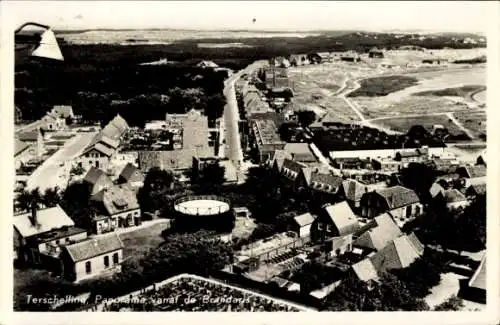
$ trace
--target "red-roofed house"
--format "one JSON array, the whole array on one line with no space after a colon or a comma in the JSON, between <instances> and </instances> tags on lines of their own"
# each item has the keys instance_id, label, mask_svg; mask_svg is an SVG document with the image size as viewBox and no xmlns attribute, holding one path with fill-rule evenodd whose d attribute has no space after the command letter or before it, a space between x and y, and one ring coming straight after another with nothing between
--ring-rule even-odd
<instances>
[{"instance_id":1,"label":"red-roofed house","mask_svg":"<svg viewBox=\"0 0 500 325\"><path fill-rule=\"evenodd\" d=\"M416 193L412 190L399 185L363 194L360 204L362 217L372 218L385 212L389 212L394 218L402 220L407 220L423 213L423 207Z\"/></svg>"},{"instance_id":2,"label":"red-roofed house","mask_svg":"<svg viewBox=\"0 0 500 325\"><path fill-rule=\"evenodd\" d=\"M123 260L123 244L118 235L114 233L110 234L102 235L69 245L64 246L61 256L62 275L66 279L73 282L78 282L82 280L102 275L115 273L121 271L121 263Z\"/></svg>"}]
</instances>

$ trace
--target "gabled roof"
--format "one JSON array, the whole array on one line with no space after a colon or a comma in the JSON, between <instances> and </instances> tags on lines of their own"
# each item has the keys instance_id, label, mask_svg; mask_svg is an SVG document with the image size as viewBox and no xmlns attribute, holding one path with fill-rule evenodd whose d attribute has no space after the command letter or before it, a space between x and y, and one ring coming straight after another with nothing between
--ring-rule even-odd
<instances>
[{"instance_id":1,"label":"gabled roof","mask_svg":"<svg viewBox=\"0 0 500 325\"><path fill-rule=\"evenodd\" d=\"M109 147L99 142L92 146L87 148L86 150L82 152L82 156L83 155L90 151L95 150L107 156L107 157L111 157L115 151L115 149Z\"/></svg>"},{"instance_id":2,"label":"gabled roof","mask_svg":"<svg viewBox=\"0 0 500 325\"><path fill-rule=\"evenodd\" d=\"M111 121L110 123L114 125L115 127L119 129L122 134L128 130L129 126L125 119L119 114L117 114Z\"/></svg>"},{"instance_id":3,"label":"gabled roof","mask_svg":"<svg viewBox=\"0 0 500 325\"><path fill-rule=\"evenodd\" d=\"M98 138L96 140L98 141L95 143L101 143L109 147L115 149L119 147L120 141L115 139L110 138L103 134L99 134Z\"/></svg>"},{"instance_id":4,"label":"gabled roof","mask_svg":"<svg viewBox=\"0 0 500 325\"><path fill-rule=\"evenodd\" d=\"M92 201L99 202L101 203L105 213L110 216L126 211L139 209L139 205L136 196L135 192L126 185L116 185L103 189L91 197Z\"/></svg>"},{"instance_id":5,"label":"gabled roof","mask_svg":"<svg viewBox=\"0 0 500 325\"><path fill-rule=\"evenodd\" d=\"M442 194L446 203L450 203L466 201L467 200L465 196L459 191L456 189L451 189L444 191Z\"/></svg>"},{"instance_id":6,"label":"gabled roof","mask_svg":"<svg viewBox=\"0 0 500 325\"><path fill-rule=\"evenodd\" d=\"M325 207L325 210L328 216L339 231L339 235L341 236L349 234L355 232L359 227L356 216L355 215L346 201L345 201Z\"/></svg>"},{"instance_id":7,"label":"gabled roof","mask_svg":"<svg viewBox=\"0 0 500 325\"><path fill-rule=\"evenodd\" d=\"M69 245L63 246L68 251L69 255L74 262L84 261L85 260L122 249L124 245L116 233L112 233L110 234L102 235Z\"/></svg>"},{"instance_id":8,"label":"gabled roof","mask_svg":"<svg viewBox=\"0 0 500 325\"><path fill-rule=\"evenodd\" d=\"M328 170L320 170L319 168L309 167L305 167L307 168L302 168L302 172L308 186L313 186L315 183L323 185L327 185L333 187L333 189L337 189L341 186L343 181L341 177L334 175Z\"/></svg>"},{"instance_id":9,"label":"gabled roof","mask_svg":"<svg viewBox=\"0 0 500 325\"><path fill-rule=\"evenodd\" d=\"M16 156L21 153L29 147L29 144L27 144L24 142L16 138L14 140L14 156Z\"/></svg>"},{"instance_id":10,"label":"gabled roof","mask_svg":"<svg viewBox=\"0 0 500 325\"><path fill-rule=\"evenodd\" d=\"M291 155L287 152L283 150L275 150L274 154L271 160L271 163L274 165L276 162L279 171L281 171L281 169L283 165L285 159L292 159Z\"/></svg>"},{"instance_id":11,"label":"gabled roof","mask_svg":"<svg viewBox=\"0 0 500 325\"><path fill-rule=\"evenodd\" d=\"M367 192L367 186L362 184L361 183L357 181L352 179L348 179L343 182L342 185L345 195L346 199L352 201L359 201L365 192Z\"/></svg>"},{"instance_id":12,"label":"gabled roof","mask_svg":"<svg viewBox=\"0 0 500 325\"><path fill-rule=\"evenodd\" d=\"M202 156L202 154L198 154L196 149L179 149L181 150L163 151L138 151L139 166L142 171L146 170L152 167L158 167L161 169L177 170L190 168L192 165L193 157L198 156Z\"/></svg>"},{"instance_id":13,"label":"gabled roof","mask_svg":"<svg viewBox=\"0 0 500 325\"><path fill-rule=\"evenodd\" d=\"M312 214L308 212L294 217L294 219L300 227L301 227L312 224L315 219L313 215Z\"/></svg>"},{"instance_id":14,"label":"gabled roof","mask_svg":"<svg viewBox=\"0 0 500 325\"><path fill-rule=\"evenodd\" d=\"M353 265L352 264L352 268L357 277L362 281L368 282L366 281L368 281L377 279L378 277L377 271L369 258L367 258L363 260Z\"/></svg>"},{"instance_id":15,"label":"gabled roof","mask_svg":"<svg viewBox=\"0 0 500 325\"><path fill-rule=\"evenodd\" d=\"M383 197L387 202L389 209L394 209L406 206L411 204L421 202L417 195L413 190L412 190L399 185L383 189L377 191L377 193Z\"/></svg>"},{"instance_id":16,"label":"gabled roof","mask_svg":"<svg viewBox=\"0 0 500 325\"><path fill-rule=\"evenodd\" d=\"M482 165L476 165L472 166L460 167L459 169L462 174L462 176L466 177L471 178L485 177L487 172L486 166Z\"/></svg>"},{"instance_id":17,"label":"gabled roof","mask_svg":"<svg viewBox=\"0 0 500 325\"><path fill-rule=\"evenodd\" d=\"M123 179L128 182L140 182L144 181L144 177L137 167L130 163L128 163L123 169L120 174L119 177Z\"/></svg>"},{"instance_id":18,"label":"gabled roof","mask_svg":"<svg viewBox=\"0 0 500 325\"><path fill-rule=\"evenodd\" d=\"M109 178L105 173L105 172L100 169L94 167L90 167L92 168L88 171L83 180L88 183L92 185L95 185L100 179L105 178L109 179Z\"/></svg>"},{"instance_id":19,"label":"gabled roof","mask_svg":"<svg viewBox=\"0 0 500 325\"><path fill-rule=\"evenodd\" d=\"M55 207L37 210L37 224L33 225L30 219L31 215L31 212L24 213L14 216L14 226L23 237L28 237L66 226L74 226L74 222L64 211L59 205L55 206Z\"/></svg>"},{"instance_id":20,"label":"gabled roof","mask_svg":"<svg viewBox=\"0 0 500 325\"><path fill-rule=\"evenodd\" d=\"M469 287L477 288L479 289L486 290L486 254L481 261L481 262L479 266L473 275L468 283Z\"/></svg>"},{"instance_id":21,"label":"gabled roof","mask_svg":"<svg viewBox=\"0 0 500 325\"><path fill-rule=\"evenodd\" d=\"M443 186L438 182L440 181L435 181L437 182L434 182L429 190L430 193L433 198L437 196L437 195L441 193L441 194L445 192L445 190Z\"/></svg>"},{"instance_id":22,"label":"gabled roof","mask_svg":"<svg viewBox=\"0 0 500 325\"><path fill-rule=\"evenodd\" d=\"M422 245L414 235L412 236L404 235L395 239L370 258L375 268L379 272L383 272L390 269L398 269L407 267L423 254Z\"/></svg>"},{"instance_id":23,"label":"gabled roof","mask_svg":"<svg viewBox=\"0 0 500 325\"><path fill-rule=\"evenodd\" d=\"M300 162L289 159L285 159L283 163L283 164L282 168L285 168L295 172L298 174L301 172L302 168L307 167L306 165Z\"/></svg>"},{"instance_id":24,"label":"gabled roof","mask_svg":"<svg viewBox=\"0 0 500 325\"><path fill-rule=\"evenodd\" d=\"M473 190L475 194L479 195L483 195L486 194L487 190L487 185L485 184L473 184L469 186L468 191L469 191Z\"/></svg>"},{"instance_id":25,"label":"gabled roof","mask_svg":"<svg viewBox=\"0 0 500 325\"><path fill-rule=\"evenodd\" d=\"M357 246L369 248L373 249L378 251L382 249L390 242L402 235L402 233L398 226L396 225L391 216L387 213L375 217L375 221L376 227L369 229L358 237L354 243Z\"/></svg>"},{"instance_id":26,"label":"gabled roof","mask_svg":"<svg viewBox=\"0 0 500 325\"><path fill-rule=\"evenodd\" d=\"M205 61L201 61L195 66L200 67L206 67L215 68L220 67L217 64L211 61L203 60Z\"/></svg>"}]
</instances>

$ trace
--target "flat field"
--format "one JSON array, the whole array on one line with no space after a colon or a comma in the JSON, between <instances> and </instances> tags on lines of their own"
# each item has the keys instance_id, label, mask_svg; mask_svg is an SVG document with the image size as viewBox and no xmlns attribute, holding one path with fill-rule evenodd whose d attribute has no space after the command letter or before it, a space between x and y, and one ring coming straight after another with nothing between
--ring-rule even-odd
<instances>
[{"instance_id":1,"label":"flat field","mask_svg":"<svg viewBox=\"0 0 500 325\"><path fill-rule=\"evenodd\" d=\"M410 77L399 75L392 76L385 76L375 77L364 79L359 82L361 87L356 90L352 92L347 96L351 97L376 97L385 96L391 93L396 92L415 85L418 84L418 80L414 77Z\"/></svg>"},{"instance_id":2,"label":"flat field","mask_svg":"<svg viewBox=\"0 0 500 325\"><path fill-rule=\"evenodd\" d=\"M440 124L447 128L450 134L454 135L463 134L463 131L445 115L420 115L422 116L405 117L382 119L371 122L378 125L397 131L405 133L414 125L420 125L427 129L427 130L432 131L432 127L436 124Z\"/></svg>"},{"instance_id":3,"label":"flat field","mask_svg":"<svg viewBox=\"0 0 500 325\"><path fill-rule=\"evenodd\" d=\"M466 128L470 130L476 137L480 137L482 134L486 134L487 126L487 116L486 112L458 112L454 114L455 118Z\"/></svg>"}]
</instances>

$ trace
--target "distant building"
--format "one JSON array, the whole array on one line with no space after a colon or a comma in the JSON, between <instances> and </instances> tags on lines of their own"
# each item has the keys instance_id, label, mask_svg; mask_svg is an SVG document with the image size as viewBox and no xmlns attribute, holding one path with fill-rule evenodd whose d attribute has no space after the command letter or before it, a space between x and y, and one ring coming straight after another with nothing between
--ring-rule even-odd
<instances>
[{"instance_id":1,"label":"distant building","mask_svg":"<svg viewBox=\"0 0 500 325\"><path fill-rule=\"evenodd\" d=\"M195 65L198 67L203 68L215 68L213 69L220 67L217 64L212 61L208 61L204 60L205 61L201 61Z\"/></svg>"},{"instance_id":2,"label":"distant building","mask_svg":"<svg viewBox=\"0 0 500 325\"><path fill-rule=\"evenodd\" d=\"M115 230L117 228L135 226L139 225L141 222L141 211L137 200L135 191L126 185L114 185L102 189L91 197L94 207L96 207L98 212L93 221L95 227L94 231L99 234Z\"/></svg>"},{"instance_id":3,"label":"distant building","mask_svg":"<svg viewBox=\"0 0 500 325\"><path fill-rule=\"evenodd\" d=\"M30 145L16 138L14 140L14 163L16 171L19 168L23 165L30 161L34 156L34 151Z\"/></svg>"},{"instance_id":4,"label":"distant building","mask_svg":"<svg viewBox=\"0 0 500 325\"><path fill-rule=\"evenodd\" d=\"M291 85L286 68L271 67L264 69L263 75L263 79L268 90L273 89L279 89L290 88Z\"/></svg>"},{"instance_id":5,"label":"distant building","mask_svg":"<svg viewBox=\"0 0 500 325\"><path fill-rule=\"evenodd\" d=\"M185 114L166 114L166 129L173 131L178 136L173 138L174 143L174 149L196 150L199 155L208 156L212 151L208 144L209 131L208 124L208 118L195 109L192 109ZM180 144L177 147L175 144L176 143Z\"/></svg>"},{"instance_id":6,"label":"distant building","mask_svg":"<svg viewBox=\"0 0 500 325\"><path fill-rule=\"evenodd\" d=\"M291 65L292 66L301 66L310 64L307 54L293 54L289 56L289 61Z\"/></svg>"},{"instance_id":7,"label":"distant building","mask_svg":"<svg viewBox=\"0 0 500 325\"><path fill-rule=\"evenodd\" d=\"M281 170L283 166L285 159L293 160L291 154L287 152L284 150L275 150L273 155L271 157L267 162L268 166L270 167L278 173L281 173Z\"/></svg>"},{"instance_id":8,"label":"distant building","mask_svg":"<svg viewBox=\"0 0 500 325\"><path fill-rule=\"evenodd\" d=\"M192 167L193 160L198 154L196 149L178 149L180 150L162 151L138 151L138 165L141 172L146 173L151 167L157 167L163 170L169 170L177 174L181 174Z\"/></svg>"},{"instance_id":9,"label":"distant building","mask_svg":"<svg viewBox=\"0 0 500 325\"><path fill-rule=\"evenodd\" d=\"M480 178L469 179L466 183L466 190L465 192L466 196L470 197L474 197L480 195L485 195L487 190L487 178L485 177L478 177Z\"/></svg>"},{"instance_id":10,"label":"distant building","mask_svg":"<svg viewBox=\"0 0 500 325\"><path fill-rule=\"evenodd\" d=\"M75 117L72 107L73 106L67 105L54 105L50 113L55 116L59 118L65 119L69 118L74 119Z\"/></svg>"},{"instance_id":11,"label":"distant building","mask_svg":"<svg viewBox=\"0 0 500 325\"><path fill-rule=\"evenodd\" d=\"M296 187L300 186L300 185L297 181L302 172L303 167L304 168L308 166L307 165L301 162L295 161L291 159L285 159L282 166L280 174L281 174L282 178L288 181L288 183L292 184Z\"/></svg>"},{"instance_id":12,"label":"distant building","mask_svg":"<svg viewBox=\"0 0 500 325\"><path fill-rule=\"evenodd\" d=\"M361 216L367 218L373 218L378 215L386 212L390 212L392 216L398 219L408 220L423 213L423 207L417 195L413 190L400 186L391 187L363 194L360 204L361 210Z\"/></svg>"},{"instance_id":13,"label":"distant building","mask_svg":"<svg viewBox=\"0 0 500 325\"><path fill-rule=\"evenodd\" d=\"M65 129L66 127L66 120L50 113L47 113L46 115L41 118L41 122L43 123L41 127L42 130L47 131L60 131Z\"/></svg>"},{"instance_id":14,"label":"distant building","mask_svg":"<svg viewBox=\"0 0 500 325\"><path fill-rule=\"evenodd\" d=\"M375 47L371 49L370 50L368 53L369 58L384 58L384 53L383 51L378 49Z\"/></svg>"},{"instance_id":15,"label":"distant building","mask_svg":"<svg viewBox=\"0 0 500 325\"><path fill-rule=\"evenodd\" d=\"M442 192L438 195L442 197L448 209L457 209L466 207L469 203L469 202L466 197L466 196L456 189L450 189Z\"/></svg>"},{"instance_id":16,"label":"distant building","mask_svg":"<svg viewBox=\"0 0 500 325\"><path fill-rule=\"evenodd\" d=\"M271 66L282 68L287 68L291 66L291 65L290 61L286 58L279 56L280 57L276 57L269 60Z\"/></svg>"},{"instance_id":17,"label":"distant building","mask_svg":"<svg viewBox=\"0 0 500 325\"><path fill-rule=\"evenodd\" d=\"M337 158L333 159L333 165L335 168L342 169L371 169L371 161L368 159L363 159L356 157L347 157L345 158Z\"/></svg>"},{"instance_id":18,"label":"distant building","mask_svg":"<svg viewBox=\"0 0 500 325\"><path fill-rule=\"evenodd\" d=\"M486 166L487 158L487 154L486 149L478 156L477 160L477 164L479 165L483 165Z\"/></svg>"},{"instance_id":19,"label":"distant building","mask_svg":"<svg viewBox=\"0 0 500 325\"><path fill-rule=\"evenodd\" d=\"M45 146L43 137L41 131L38 129L36 129L31 131L23 132L17 134L17 139L25 143L26 144L30 145L30 149L34 156L38 158L41 158L45 151Z\"/></svg>"},{"instance_id":20,"label":"distant building","mask_svg":"<svg viewBox=\"0 0 500 325\"><path fill-rule=\"evenodd\" d=\"M256 120L251 123L251 128L253 137L252 146L257 150L258 158L259 162L264 162L271 158L275 150L280 150L284 148L285 144L279 137L278 130L275 123L271 120Z\"/></svg>"},{"instance_id":21,"label":"distant building","mask_svg":"<svg viewBox=\"0 0 500 325\"><path fill-rule=\"evenodd\" d=\"M298 186L301 187L307 188L313 192L326 193L331 194L337 194L343 182L342 178L331 173L331 171L319 168L320 167L307 167L301 169L298 180Z\"/></svg>"},{"instance_id":22,"label":"distant building","mask_svg":"<svg viewBox=\"0 0 500 325\"><path fill-rule=\"evenodd\" d=\"M88 239L80 242L65 246L61 254L62 275L66 280L74 282L79 282L83 280L103 275L121 272L121 263L123 260L123 249L124 245L117 234L113 233Z\"/></svg>"}]
</instances>

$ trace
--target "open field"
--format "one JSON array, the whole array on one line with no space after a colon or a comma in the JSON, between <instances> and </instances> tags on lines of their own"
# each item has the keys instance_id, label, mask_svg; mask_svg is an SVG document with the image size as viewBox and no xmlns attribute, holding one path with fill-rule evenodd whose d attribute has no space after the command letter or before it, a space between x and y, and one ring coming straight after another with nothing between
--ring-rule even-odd
<instances>
[{"instance_id":1,"label":"open field","mask_svg":"<svg viewBox=\"0 0 500 325\"><path fill-rule=\"evenodd\" d=\"M486 86L476 85L465 85L461 87L446 88L438 90L423 91L415 94L421 96L438 96L455 97L459 97L466 98L472 94L480 90L484 90Z\"/></svg>"},{"instance_id":2,"label":"open field","mask_svg":"<svg viewBox=\"0 0 500 325\"><path fill-rule=\"evenodd\" d=\"M427 129L427 130L432 131L433 125L440 124L447 128L450 134L455 135L462 134L463 132L458 126L445 115L420 115L422 116L403 117L399 117L384 119L379 119L371 122L376 125L378 125L397 131L405 133L414 125L420 125Z\"/></svg>"},{"instance_id":3,"label":"open field","mask_svg":"<svg viewBox=\"0 0 500 325\"><path fill-rule=\"evenodd\" d=\"M356 90L352 92L347 96L352 97L362 97L360 96L372 97L385 96L393 92L399 91L404 89L408 87L416 85L418 81L415 77L411 77L396 75L394 76L386 76L376 77L364 79L359 82L361 87Z\"/></svg>"},{"instance_id":4,"label":"open field","mask_svg":"<svg viewBox=\"0 0 500 325\"><path fill-rule=\"evenodd\" d=\"M163 223L156 223L150 226L125 233L119 235L124 245L124 259L137 257L137 259L141 257L150 250L155 248L159 245L165 241L161 235L163 230L167 228L169 224L168 219Z\"/></svg>"},{"instance_id":5,"label":"open field","mask_svg":"<svg viewBox=\"0 0 500 325\"><path fill-rule=\"evenodd\" d=\"M486 112L458 112L454 114L455 118L466 128L470 130L476 137L480 137L481 134L486 134L487 124L487 116Z\"/></svg>"}]
</instances>

